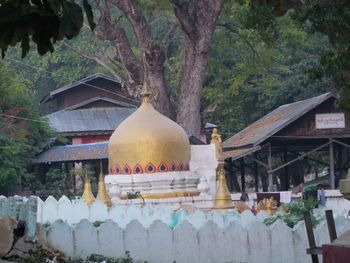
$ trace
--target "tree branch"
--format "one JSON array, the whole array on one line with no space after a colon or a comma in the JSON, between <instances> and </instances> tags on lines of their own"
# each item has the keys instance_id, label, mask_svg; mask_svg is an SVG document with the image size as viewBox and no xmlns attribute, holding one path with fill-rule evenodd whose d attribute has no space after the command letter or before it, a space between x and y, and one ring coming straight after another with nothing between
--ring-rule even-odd
<instances>
[{"instance_id":1,"label":"tree branch","mask_svg":"<svg viewBox=\"0 0 350 263\"><path fill-rule=\"evenodd\" d=\"M123 85L121 86L125 86L125 81L109 66L100 59L97 57L88 55L85 53L80 49L69 44L65 41L62 41L63 45L79 55L87 59L94 61L107 70Z\"/></svg>"}]
</instances>

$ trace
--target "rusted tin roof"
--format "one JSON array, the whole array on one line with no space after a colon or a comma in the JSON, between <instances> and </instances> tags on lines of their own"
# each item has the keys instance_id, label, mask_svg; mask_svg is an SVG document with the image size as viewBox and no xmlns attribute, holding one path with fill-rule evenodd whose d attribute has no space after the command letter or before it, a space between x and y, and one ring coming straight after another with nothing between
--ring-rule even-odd
<instances>
[{"instance_id":1,"label":"rusted tin roof","mask_svg":"<svg viewBox=\"0 0 350 263\"><path fill-rule=\"evenodd\" d=\"M256 147L244 148L227 151L222 152L224 159L231 158L234 160L240 159L240 158L253 153L261 149L261 147L259 146L254 146Z\"/></svg>"},{"instance_id":2,"label":"rusted tin roof","mask_svg":"<svg viewBox=\"0 0 350 263\"><path fill-rule=\"evenodd\" d=\"M264 141L285 127L322 103L331 98L338 98L335 94L329 92L319 96L289 104L283 105L266 115L252 124L228 139L223 142L224 149L231 150L256 146Z\"/></svg>"},{"instance_id":3,"label":"rusted tin roof","mask_svg":"<svg viewBox=\"0 0 350 263\"><path fill-rule=\"evenodd\" d=\"M55 146L41 153L38 157L36 161L38 163L50 163L54 162L77 161L91 160L108 159L108 141L104 141L106 142L101 142L85 144L81 144L61 146Z\"/></svg>"},{"instance_id":4,"label":"rusted tin roof","mask_svg":"<svg viewBox=\"0 0 350 263\"><path fill-rule=\"evenodd\" d=\"M108 159L108 140L103 142L92 143L84 144L80 144L60 146L55 146L39 154L36 161L38 163L51 163L55 162L78 161L91 160ZM204 144L201 141L192 135L188 135L191 144Z\"/></svg>"},{"instance_id":5,"label":"rusted tin roof","mask_svg":"<svg viewBox=\"0 0 350 263\"><path fill-rule=\"evenodd\" d=\"M47 117L51 127L53 128L58 132L62 133L66 133L90 131L114 131L118 125L136 110L138 108L95 108L91 109L71 110L64 110L53 113L46 116Z\"/></svg>"},{"instance_id":6,"label":"rusted tin roof","mask_svg":"<svg viewBox=\"0 0 350 263\"><path fill-rule=\"evenodd\" d=\"M56 95L60 93L68 90L78 86L80 85L84 85L84 83L88 83L89 84L92 80L99 79L103 79L117 85L120 85L120 82L114 78L101 73L97 73L92 75L74 82L70 84L57 89L52 91L46 95L41 99L40 103L44 103L50 100Z\"/></svg>"}]
</instances>

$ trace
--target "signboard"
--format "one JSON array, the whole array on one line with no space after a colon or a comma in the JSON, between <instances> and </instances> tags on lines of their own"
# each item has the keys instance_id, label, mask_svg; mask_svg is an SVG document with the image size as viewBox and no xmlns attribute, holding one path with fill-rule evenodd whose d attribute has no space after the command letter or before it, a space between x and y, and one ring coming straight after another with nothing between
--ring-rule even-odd
<instances>
[{"instance_id":1,"label":"signboard","mask_svg":"<svg viewBox=\"0 0 350 263\"><path fill-rule=\"evenodd\" d=\"M345 117L344 113L330 113L328 114L317 114L315 115L316 129L328 129L341 128L345 128Z\"/></svg>"}]
</instances>

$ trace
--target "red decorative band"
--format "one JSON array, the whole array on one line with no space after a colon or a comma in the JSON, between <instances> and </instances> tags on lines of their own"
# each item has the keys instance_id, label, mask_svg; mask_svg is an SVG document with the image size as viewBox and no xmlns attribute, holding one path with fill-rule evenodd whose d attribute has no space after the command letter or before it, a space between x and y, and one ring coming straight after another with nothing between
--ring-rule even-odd
<instances>
[{"instance_id":1,"label":"red decorative band","mask_svg":"<svg viewBox=\"0 0 350 263\"><path fill-rule=\"evenodd\" d=\"M154 165L151 161L144 167L137 163L132 169L130 165L126 164L121 168L119 164L112 166L109 167L109 170L110 174L114 174L118 175L125 174L138 174L149 173L153 173L160 172L158 173L167 172L184 171L188 171L189 169L189 163L183 163L181 160L178 164L173 161L168 164L166 162L162 161L158 166Z\"/></svg>"}]
</instances>

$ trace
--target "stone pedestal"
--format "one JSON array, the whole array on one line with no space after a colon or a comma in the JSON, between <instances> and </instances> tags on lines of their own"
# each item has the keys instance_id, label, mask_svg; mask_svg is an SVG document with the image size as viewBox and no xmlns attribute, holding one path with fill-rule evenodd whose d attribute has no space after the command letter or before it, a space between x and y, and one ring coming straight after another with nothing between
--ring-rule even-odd
<instances>
[{"instance_id":1,"label":"stone pedestal","mask_svg":"<svg viewBox=\"0 0 350 263\"><path fill-rule=\"evenodd\" d=\"M145 199L167 198L186 197L198 196L201 192L196 188L199 183L200 176L189 171L183 171L181 172L168 172L162 173L142 174L120 175L109 175L105 176L105 181L108 192L112 198L128 199L128 194L134 194L138 192Z\"/></svg>"}]
</instances>

